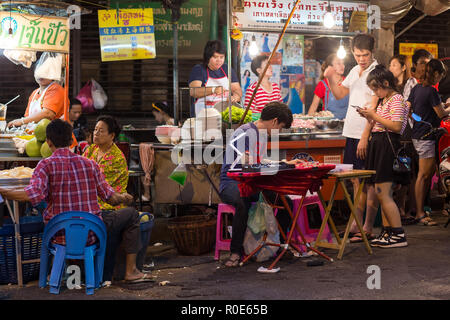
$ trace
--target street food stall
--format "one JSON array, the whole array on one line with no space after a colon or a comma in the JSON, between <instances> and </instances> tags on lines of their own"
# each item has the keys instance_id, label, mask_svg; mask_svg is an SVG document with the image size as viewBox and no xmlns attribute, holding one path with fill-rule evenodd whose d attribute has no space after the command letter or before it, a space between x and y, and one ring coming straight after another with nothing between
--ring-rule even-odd
<instances>
[{"instance_id":1,"label":"street food stall","mask_svg":"<svg viewBox=\"0 0 450 320\"><path fill-rule=\"evenodd\" d=\"M1 53L10 61L28 68L37 60L38 54L42 51L41 57L45 55L59 60L60 64L55 66L52 59L47 58L45 68L59 68L58 74L62 84L65 97L68 97L69 82L70 23L64 10L65 17L55 16L35 15L17 11L11 3L9 10L0 12L0 45ZM45 126L38 128L38 124L34 123L24 124L22 117L22 125L10 129L6 127L7 106L3 105L3 116L1 120L4 121L0 135L0 161L7 170L1 171L0 184L6 188L25 187L29 182L34 167L42 157L41 148L45 139ZM26 228L22 225L24 221L17 201L13 201L12 206L6 198L5 201L7 208L12 221L14 245L7 248L9 255L12 251L15 255L15 263L7 265L7 274L10 282L16 282L21 286L39 271L39 234L42 230L35 229L32 234L21 234ZM68 120L69 101L64 98L64 108L61 118ZM1 259L2 264L9 263L5 259ZM8 97L0 97L2 102ZM2 235L2 240L6 239L7 235ZM37 61L42 63L42 58ZM21 167L12 168L17 165Z\"/></svg>"}]
</instances>

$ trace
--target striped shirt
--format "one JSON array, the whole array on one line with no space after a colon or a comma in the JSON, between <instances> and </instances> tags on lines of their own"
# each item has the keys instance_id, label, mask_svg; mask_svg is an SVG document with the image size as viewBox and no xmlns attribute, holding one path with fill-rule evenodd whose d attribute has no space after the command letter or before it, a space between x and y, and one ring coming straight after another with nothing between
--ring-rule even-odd
<instances>
[{"instance_id":1,"label":"striped shirt","mask_svg":"<svg viewBox=\"0 0 450 320\"><path fill-rule=\"evenodd\" d=\"M278 84L272 82L272 92L268 92L260 85L250 108L254 113L261 113L265 105L270 102L275 101L281 101L281 93ZM245 96L245 108L249 103L251 98L256 87L257 82L254 82L249 88L248 86Z\"/></svg>"},{"instance_id":2,"label":"striped shirt","mask_svg":"<svg viewBox=\"0 0 450 320\"><path fill-rule=\"evenodd\" d=\"M402 122L402 125L400 135L404 132L407 122L409 111L409 107L405 102L402 95L397 93L392 96L387 102L383 104L379 104L377 108L377 114L383 118L396 122ZM378 122L376 122L371 132L384 132L385 130L384 126ZM391 130L388 131L392 132Z\"/></svg>"},{"instance_id":3,"label":"striped shirt","mask_svg":"<svg viewBox=\"0 0 450 320\"><path fill-rule=\"evenodd\" d=\"M97 200L97 196L105 200L110 198L115 192L107 183L104 176L99 167L95 162L73 153L67 148L59 148L49 157L40 161L34 171L29 185L24 189L34 207L42 201L47 201L47 207L43 214L44 223L48 223L51 218L61 213L69 211L80 211L89 212L98 216L101 218L99 205ZM56 236L55 242L65 245L65 239L60 231ZM95 243L95 237L91 231L88 240L88 244Z\"/></svg>"}]
</instances>

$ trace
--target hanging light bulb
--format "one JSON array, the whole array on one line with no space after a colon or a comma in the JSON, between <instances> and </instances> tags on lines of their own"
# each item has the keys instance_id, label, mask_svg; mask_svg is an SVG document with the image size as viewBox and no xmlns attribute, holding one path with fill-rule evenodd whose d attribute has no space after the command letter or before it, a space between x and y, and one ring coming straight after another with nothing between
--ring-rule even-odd
<instances>
[{"instance_id":1,"label":"hanging light bulb","mask_svg":"<svg viewBox=\"0 0 450 320\"><path fill-rule=\"evenodd\" d=\"M252 36L252 40L249 47L249 53L251 57L255 57L259 53L259 49L257 45L255 36Z\"/></svg>"},{"instance_id":2,"label":"hanging light bulb","mask_svg":"<svg viewBox=\"0 0 450 320\"><path fill-rule=\"evenodd\" d=\"M346 51L343 45L343 42L341 38L340 43L340 45L337 52L337 57L340 59L344 59L346 56Z\"/></svg>"},{"instance_id":3,"label":"hanging light bulb","mask_svg":"<svg viewBox=\"0 0 450 320\"><path fill-rule=\"evenodd\" d=\"M335 22L334 17L331 11L331 6L329 1L328 4L327 12L324 16L324 22L323 22L325 27L329 29L330 29L335 26Z\"/></svg>"}]
</instances>

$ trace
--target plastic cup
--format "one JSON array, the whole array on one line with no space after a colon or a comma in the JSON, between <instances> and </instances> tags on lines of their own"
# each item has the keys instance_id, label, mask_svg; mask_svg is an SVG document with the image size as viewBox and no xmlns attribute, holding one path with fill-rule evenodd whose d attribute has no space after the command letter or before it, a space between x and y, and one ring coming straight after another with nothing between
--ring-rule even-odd
<instances>
[{"instance_id":1,"label":"plastic cup","mask_svg":"<svg viewBox=\"0 0 450 320\"><path fill-rule=\"evenodd\" d=\"M7 105L1 104L0 105L0 131L5 131L6 127L6 117Z\"/></svg>"}]
</instances>

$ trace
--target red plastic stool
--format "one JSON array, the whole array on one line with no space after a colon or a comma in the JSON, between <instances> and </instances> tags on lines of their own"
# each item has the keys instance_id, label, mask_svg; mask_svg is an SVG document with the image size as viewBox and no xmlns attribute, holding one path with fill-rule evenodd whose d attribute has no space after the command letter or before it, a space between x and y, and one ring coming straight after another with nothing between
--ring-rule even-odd
<instances>
[{"instance_id":1,"label":"red plastic stool","mask_svg":"<svg viewBox=\"0 0 450 320\"><path fill-rule=\"evenodd\" d=\"M215 256L215 260L219 260L220 255L220 251L230 251L231 238L224 238L224 234L226 234L227 230L223 230L224 225L223 222L223 218L224 218L223 214L230 213L234 215L235 213L235 209L233 206L222 203L221 202L218 206L217 220L216 229L216 235Z\"/></svg>"},{"instance_id":2,"label":"red plastic stool","mask_svg":"<svg viewBox=\"0 0 450 320\"><path fill-rule=\"evenodd\" d=\"M319 198L316 193L312 194L312 195L308 193L303 203L297 223L305 238L309 242L314 242L317 238L322 220L325 215L325 211ZM313 211L315 206L320 212L321 219L316 224L317 228L310 225L310 221L308 213L308 209ZM289 196L293 203L293 212L295 213L299 206L301 202L301 196L292 195L293 196ZM322 234L323 238L328 240L329 243L332 243L332 237L328 225L327 225L324 230ZM293 238L302 243L302 240L296 229L295 231L294 229ZM306 252L306 246L301 246L302 250L303 248ZM314 219L314 215L312 218Z\"/></svg>"}]
</instances>

